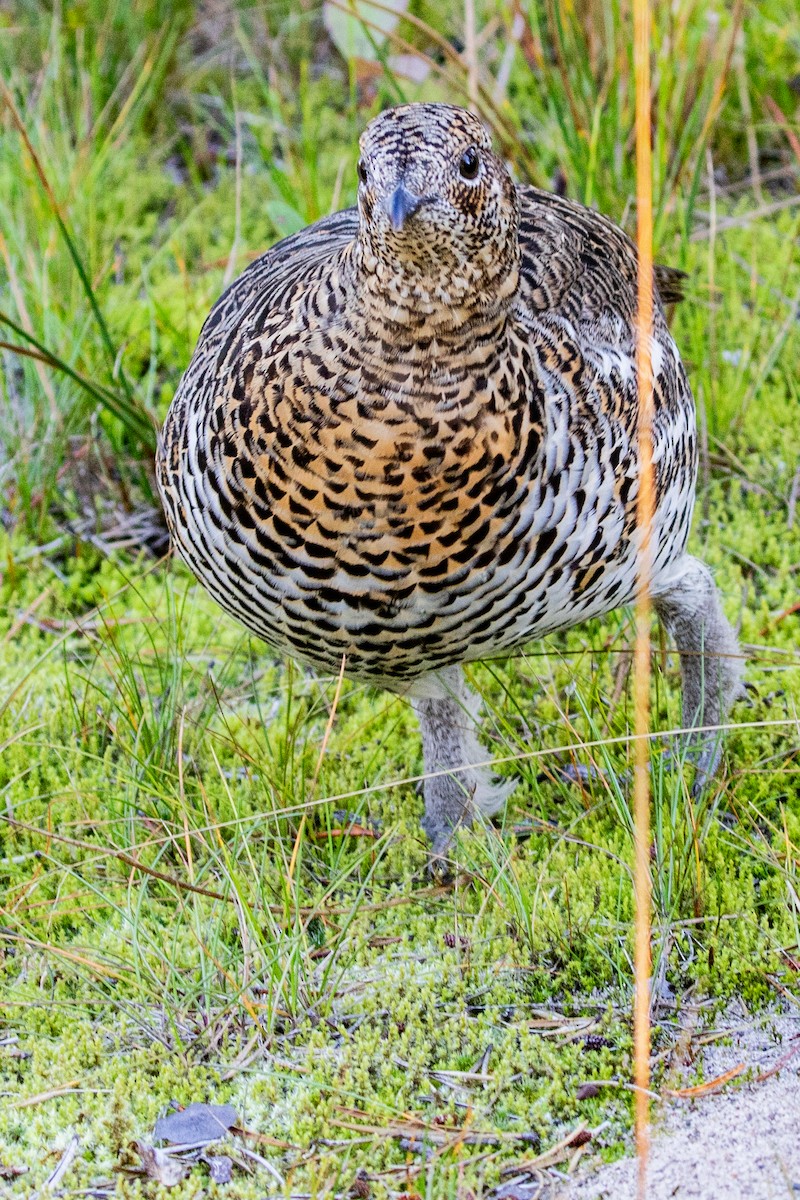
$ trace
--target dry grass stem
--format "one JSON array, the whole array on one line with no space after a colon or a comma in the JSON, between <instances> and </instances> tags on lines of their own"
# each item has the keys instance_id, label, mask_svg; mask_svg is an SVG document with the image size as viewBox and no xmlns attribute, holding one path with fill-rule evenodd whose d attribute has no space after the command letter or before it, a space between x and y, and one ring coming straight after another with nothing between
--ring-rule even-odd
<instances>
[{"instance_id":1,"label":"dry grass stem","mask_svg":"<svg viewBox=\"0 0 800 1200\"><path fill-rule=\"evenodd\" d=\"M645 1200L650 1136L648 1095L650 1042L649 991L651 968L650 908L651 904L650 855L649 696L650 674L650 602L651 532L655 501L654 488L652 430L653 387L651 354L653 253L652 174L650 74L650 14L648 0L634 0L634 62L636 93L636 142L638 285L636 360L639 408L638 436L640 468L636 523L640 532L639 571L634 662L635 747L634 752L634 891L635 895L634 1002L634 1062L636 1147L639 1161L638 1190L640 1200Z\"/></svg>"}]
</instances>

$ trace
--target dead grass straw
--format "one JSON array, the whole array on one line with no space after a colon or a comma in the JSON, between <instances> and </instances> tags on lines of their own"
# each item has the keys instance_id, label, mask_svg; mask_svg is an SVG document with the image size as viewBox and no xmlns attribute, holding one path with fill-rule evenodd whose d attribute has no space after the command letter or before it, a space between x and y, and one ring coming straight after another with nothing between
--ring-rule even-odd
<instances>
[{"instance_id":1,"label":"dead grass straw","mask_svg":"<svg viewBox=\"0 0 800 1200\"><path fill-rule=\"evenodd\" d=\"M653 392L651 342L653 307L653 250L651 115L649 58L650 50L650 21L649 0L634 0L634 41L638 279L636 361L638 392L638 437L640 468L636 523L640 532L639 583L636 609L636 638L634 660L635 747L634 768L634 845L635 937L634 960L634 1063L636 1144L638 1157L638 1196L645 1200L650 1136L649 1123L649 1055L650 1051L649 988L651 969L651 945L650 910L651 903L650 856L649 708L651 608L649 586L651 559L651 532L654 509L652 422Z\"/></svg>"}]
</instances>

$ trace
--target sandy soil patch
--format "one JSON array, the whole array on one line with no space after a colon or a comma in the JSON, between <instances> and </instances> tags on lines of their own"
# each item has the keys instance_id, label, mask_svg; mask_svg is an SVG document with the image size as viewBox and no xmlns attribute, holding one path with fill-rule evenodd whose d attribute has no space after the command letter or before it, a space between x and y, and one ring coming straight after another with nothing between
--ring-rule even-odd
<instances>
[{"instance_id":1,"label":"sandy soil patch","mask_svg":"<svg viewBox=\"0 0 800 1200\"><path fill-rule=\"evenodd\" d=\"M722 1092L694 1100L667 1101L658 1117L652 1149L647 1200L782 1200L800 1197L800 1007L789 1013L777 1014L755 1021L731 1012L722 1024L731 1028L731 1045L710 1044L703 1052L705 1079L715 1078L743 1062L749 1066L745 1081L729 1084ZM626 1200L637 1197L637 1162L632 1157L592 1171L590 1164L580 1170L580 1177L555 1193L559 1200Z\"/></svg>"}]
</instances>

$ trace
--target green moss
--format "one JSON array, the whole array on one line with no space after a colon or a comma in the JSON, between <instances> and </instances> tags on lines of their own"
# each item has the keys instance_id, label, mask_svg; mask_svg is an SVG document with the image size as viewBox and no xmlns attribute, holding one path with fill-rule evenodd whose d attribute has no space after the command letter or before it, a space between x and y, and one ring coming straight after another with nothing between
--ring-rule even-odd
<instances>
[{"instance_id":1,"label":"green moss","mask_svg":"<svg viewBox=\"0 0 800 1200\"><path fill-rule=\"evenodd\" d=\"M232 1102L246 1127L298 1149L261 1148L298 1187L312 1190L366 1162L373 1172L419 1158L379 1131L365 1148L357 1139L415 1113L437 1130L464 1124L485 1132L535 1134L545 1146L576 1120L605 1121L609 1155L629 1126L629 1096L607 1089L590 1101L576 1102L576 1089L587 1077L626 1079L630 1069L631 854L624 739L592 752L603 774L581 790L540 773L548 760L523 758L531 750L625 736L630 728L627 690L609 718L616 648L630 637L625 613L570 632L513 663L474 668L497 753L521 779L501 830L462 835L461 855L471 872L453 893L428 887L418 796L403 780L422 768L409 706L351 684L344 686L315 790L311 792L334 686L272 657L223 617L177 563L170 572L89 555L63 558L57 577L36 560L4 576L5 625L16 632L1 648L0 787L5 814L0 860L7 939L0 974L8 1046L0 1046L0 1088L21 1101L77 1080L77 1090L27 1106L2 1105L0 1160L32 1168L14 1187L21 1196L43 1182L68 1129L82 1138L71 1185L87 1185L136 1160L129 1143L148 1134L169 1100ZM800 444L780 364L798 350L794 332L725 445L739 466L714 476L702 497L695 543L712 565L752 656L748 675L755 687L728 741L729 773L718 796L692 802L679 775L654 767L656 951L671 989L762 1004L787 966L780 950L797 942L797 843L800 827L795 728L790 723L800 696L794 615L800 531L787 529L784 493ZM438 1158L432 1188L444 1196L464 1172L481 1188L497 1180L500 1165L528 1144L508 1141L487 1160L469 1146ZM666 728L680 721L675 665L656 678L655 717ZM549 1029L541 1011L591 1017L605 1041L592 1051L572 1025ZM735 292L717 318L720 346L743 325ZM240 1171L226 1196L256 1196L259 1186ZM678 337L692 349L694 315L689 307ZM120 1195L145 1195L148 1185L126 1176ZM486 1082L468 1078L491 1044ZM200 1169L173 1196L195 1195ZM341 836L353 819L363 836Z\"/></svg>"},{"instance_id":2,"label":"green moss","mask_svg":"<svg viewBox=\"0 0 800 1200\"><path fill-rule=\"evenodd\" d=\"M405 702L345 683L322 763L320 753L336 685L276 659L221 613L181 567L111 556L65 532L63 516L85 504L71 470L71 442L52 432L48 399L31 362L24 363L19 423L1 432L16 469L0 540L0 1094L0 1163L31 1168L6 1188L22 1197L42 1186L74 1130L81 1144L68 1186L87 1187L137 1163L131 1141L147 1137L170 1102L232 1102L245 1128L281 1144L240 1141L272 1161L294 1192L345 1191L359 1166L383 1172L374 1195L424 1188L432 1198L491 1188L505 1163L552 1143L579 1120L604 1126L602 1154L616 1156L631 1128L630 1093L609 1088L579 1103L580 1082L630 1078L631 923L630 692L616 668L631 639L630 614L620 612L532 647L521 659L469 669L484 698L487 746L520 781L501 826L460 837L464 874L452 891L430 885L414 777L423 767L414 719ZM788 498L800 455L800 403L794 376L800 333L786 315L800 285L791 212L717 233L713 254L714 308L709 307L709 245L685 239L681 212L661 221L661 253L690 271L690 298L676 311L675 328L709 436L692 545L711 565L749 653L749 700L737 709L719 789L699 800L653 750L654 952L658 973L672 992L759 1005L796 982L783 951L799 944L800 768L798 761L800 520L788 527ZM182 102L159 81L142 122L120 129L113 153L58 126L56 96L42 92L37 139L62 172L57 181L129 375L154 411L163 412L205 314L221 287L235 227L236 170L222 155L191 165L209 121L188 135L176 116ZM251 73L235 97L247 119L240 197L241 259L327 209L341 164L350 201L357 129L365 119L334 72L279 98ZM103 379L108 370L69 260L18 144L4 141L0 168L10 250L32 314L51 346ZM563 128L516 67L512 87L540 140L543 166L561 163ZM431 1159L393 1134L412 1114L426 1123L420 1141L464 1128L505 1137L493 1148L459 1142ZM654 723L665 730L680 725L677 665L655 662ZM94 408L61 379L55 391L65 430L93 430ZM601 769L582 789L563 783L547 750L579 746L568 754ZM775 26L758 53L781 66L770 94L785 95L787 44ZM237 1167L228 1200L262 1197L272 1179ZM608 212L628 199L608 160L594 180ZM171 1196L217 1195L200 1166ZM124 478L130 448L112 421L102 418ZM149 1182L119 1174L119 1197L155 1195ZM84 3L65 16L71 31L94 19ZM218 75L202 77L224 115ZM653 1031L657 1049L669 1046L670 1026ZM718 218L745 216L720 200ZM102 72L89 85L107 97Z\"/></svg>"}]
</instances>

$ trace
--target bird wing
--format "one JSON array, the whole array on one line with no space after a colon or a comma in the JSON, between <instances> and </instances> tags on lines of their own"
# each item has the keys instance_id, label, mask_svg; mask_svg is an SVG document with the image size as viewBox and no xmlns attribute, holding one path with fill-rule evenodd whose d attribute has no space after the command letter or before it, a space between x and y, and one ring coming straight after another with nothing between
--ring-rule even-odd
<instances>
[{"instance_id":1,"label":"bird wing","mask_svg":"<svg viewBox=\"0 0 800 1200\"><path fill-rule=\"evenodd\" d=\"M618 227L599 213L532 187L520 186L520 240L522 255L522 281L520 299L533 318L531 328L543 361L568 387L576 413L585 409L589 423L598 410L615 414L617 438L632 437L636 428L637 400L636 365L637 254L635 245ZM664 284L668 302L674 298L676 279L655 269L652 356L655 413L653 427L654 460L661 463L663 480L681 467L671 461L694 458L694 409L689 386L674 342L669 333L658 287ZM627 465L635 467L635 457L630 456Z\"/></svg>"},{"instance_id":2,"label":"bird wing","mask_svg":"<svg viewBox=\"0 0 800 1200\"><path fill-rule=\"evenodd\" d=\"M285 306L289 297L295 294L298 286L305 287L318 270L353 242L358 228L358 216L356 208L349 208L326 217L275 244L252 263L227 289L216 302L205 322L200 337L206 353L213 353L233 330L240 327L255 305L268 312L278 311Z\"/></svg>"},{"instance_id":3,"label":"bird wing","mask_svg":"<svg viewBox=\"0 0 800 1200\"><path fill-rule=\"evenodd\" d=\"M536 312L557 311L578 325L589 325L600 339L605 335L618 344L620 329L632 334L637 304L637 251L630 238L602 214L558 196L523 184L517 188L520 200L520 237L523 281L529 292L528 301ZM657 326L662 316L660 300L669 303L681 298L683 272L657 265L654 270Z\"/></svg>"}]
</instances>

